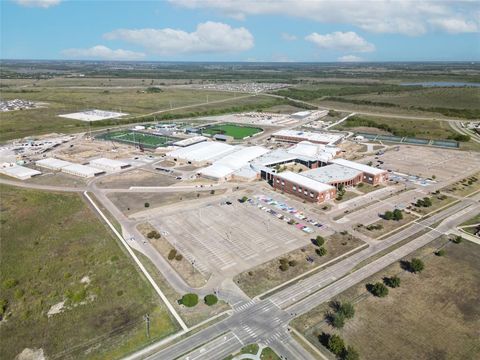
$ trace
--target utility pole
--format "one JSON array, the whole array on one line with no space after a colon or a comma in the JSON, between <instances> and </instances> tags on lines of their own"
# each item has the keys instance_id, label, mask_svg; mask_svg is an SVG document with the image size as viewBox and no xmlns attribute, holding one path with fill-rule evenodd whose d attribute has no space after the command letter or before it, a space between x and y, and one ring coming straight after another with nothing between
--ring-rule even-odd
<instances>
[{"instance_id":1,"label":"utility pole","mask_svg":"<svg viewBox=\"0 0 480 360\"><path fill-rule=\"evenodd\" d=\"M148 312L145 316L144 314L144 318L146 325L146 332L147 338L150 338L150 318Z\"/></svg>"}]
</instances>

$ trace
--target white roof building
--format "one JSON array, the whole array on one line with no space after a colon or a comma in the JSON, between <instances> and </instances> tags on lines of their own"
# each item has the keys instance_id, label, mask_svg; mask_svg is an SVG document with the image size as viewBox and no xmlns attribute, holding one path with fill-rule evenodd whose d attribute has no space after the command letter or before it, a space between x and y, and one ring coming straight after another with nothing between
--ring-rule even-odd
<instances>
[{"instance_id":1,"label":"white roof building","mask_svg":"<svg viewBox=\"0 0 480 360\"><path fill-rule=\"evenodd\" d=\"M206 141L182 148L177 149L166 154L169 158L178 159L190 162L212 162L226 155L235 151L237 147L227 144L218 142L214 142Z\"/></svg>"},{"instance_id":2,"label":"white roof building","mask_svg":"<svg viewBox=\"0 0 480 360\"><path fill-rule=\"evenodd\" d=\"M284 172L275 174L278 178L286 180L301 186L317 192L320 193L334 189L336 189L333 186L316 181L307 177L293 172L288 171Z\"/></svg>"},{"instance_id":3,"label":"white roof building","mask_svg":"<svg viewBox=\"0 0 480 360\"><path fill-rule=\"evenodd\" d=\"M130 166L130 164L122 161L105 158L99 158L90 161L90 165L96 168L102 169L108 171L119 171Z\"/></svg>"},{"instance_id":4,"label":"white roof building","mask_svg":"<svg viewBox=\"0 0 480 360\"><path fill-rule=\"evenodd\" d=\"M40 167L43 167L49 169L58 171L67 166L69 166L73 164L73 163L66 161L58 159L52 158L47 158L40 160L36 161L36 165Z\"/></svg>"},{"instance_id":5,"label":"white roof building","mask_svg":"<svg viewBox=\"0 0 480 360\"><path fill-rule=\"evenodd\" d=\"M72 164L62 168L62 172L76 176L80 177L89 178L96 176L100 174L104 173L104 171L93 167L77 164Z\"/></svg>"},{"instance_id":6,"label":"white roof building","mask_svg":"<svg viewBox=\"0 0 480 360\"><path fill-rule=\"evenodd\" d=\"M237 170L249 164L249 162L269 152L269 150L260 146L254 146L250 147L237 147L238 151L229 154L216 161L212 165L200 170L199 172L202 176L215 179L224 179L228 177Z\"/></svg>"},{"instance_id":7,"label":"white roof building","mask_svg":"<svg viewBox=\"0 0 480 360\"><path fill-rule=\"evenodd\" d=\"M301 141L287 150L287 152L293 154L306 157L314 158L326 162L334 158L337 153L341 150L335 146L329 145L315 144L308 141Z\"/></svg>"},{"instance_id":8,"label":"white roof building","mask_svg":"<svg viewBox=\"0 0 480 360\"><path fill-rule=\"evenodd\" d=\"M25 180L37 175L41 175L41 172L36 170L25 167L23 166L16 165L12 166L4 167L0 168L0 173L1 173L8 176L16 178L20 180Z\"/></svg>"},{"instance_id":9,"label":"white roof building","mask_svg":"<svg viewBox=\"0 0 480 360\"><path fill-rule=\"evenodd\" d=\"M293 142L308 141L314 143L326 144L331 145L335 144L339 142L343 139L344 135L339 133L325 132L308 132L296 130L291 130L285 129L274 133L273 137L283 141Z\"/></svg>"},{"instance_id":10,"label":"white roof building","mask_svg":"<svg viewBox=\"0 0 480 360\"><path fill-rule=\"evenodd\" d=\"M188 138L174 142L173 145L181 147L185 147L188 146L201 142L209 140L204 136L194 136L189 138Z\"/></svg>"},{"instance_id":11,"label":"white roof building","mask_svg":"<svg viewBox=\"0 0 480 360\"><path fill-rule=\"evenodd\" d=\"M343 159L335 159L330 161L332 163L340 165L347 167L366 173L374 175L377 175L382 174L386 172L386 170L380 169L366 165L359 163Z\"/></svg>"},{"instance_id":12,"label":"white roof building","mask_svg":"<svg viewBox=\"0 0 480 360\"><path fill-rule=\"evenodd\" d=\"M361 176L362 172L353 168L335 164L325 166L303 172L302 175L310 178L316 181L329 184L333 183L344 182L355 178L356 177Z\"/></svg>"}]
</instances>

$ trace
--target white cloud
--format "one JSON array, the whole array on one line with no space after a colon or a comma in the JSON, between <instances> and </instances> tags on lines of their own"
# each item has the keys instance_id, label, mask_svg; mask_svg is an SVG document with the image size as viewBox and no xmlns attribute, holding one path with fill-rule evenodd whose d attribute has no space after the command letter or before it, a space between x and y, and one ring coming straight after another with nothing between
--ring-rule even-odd
<instances>
[{"instance_id":1,"label":"white cloud","mask_svg":"<svg viewBox=\"0 0 480 360\"><path fill-rule=\"evenodd\" d=\"M335 32L328 34L323 35L315 32L305 37L306 40L312 42L318 47L322 49L343 51L354 52L371 52L375 50L375 46L364 39L354 32Z\"/></svg>"},{"instance_id":2,"label":"white cloud","mask_svg":"<svg viewBox=\"0 0 480 360\"><path fill-rule=\"evenodd\" d=\"M62 1L60 0L14 0L16 3L22 6L31 7L39 7L46 8L57 5Z\"/></svg>"},{"instance_id":3,"label":"white cloud","mask_svg":"<svg viewBox=\"0 0 480 360\"><path fill-rule=\"evenodd\" d=\"M223 53L244 51L252 48L254 44L254 37L245 27L233 28L227 24L209 21L198 25L195 31L190 33L182 30L168 28L160 29L118 29L104 35L104 38L110 40L122 40L137 45L143 46L147 52L151 52L163 55L169 55L189 53Z\"/></svg>"},{"instance_id":4,"label":"white cloud","mask_svg":"<svg viewBox=\"0 0 480 360\"><path fill-rule=\"evenodd\" d=\"M287 33L285 33L285 32L281 34L281 38L286 41L293 41L297 40L297 36Z\"/></svg>"},{"instance_id":5,"label":"white cloud","mask_svg":"<svg viewBox=\"0 0 480 360\"><path fill-rule=\"evenodd\" d=\"M344 55L346 56L342 56L337 59L340 62L360 62L364 60L360 57L353 55Z\"/></svg>"},{"instance_id":6,"label":"white cloud","mask_svg":"<svg viewBox=\"0 0 480 360\"><path fill-rule=\"evenodd\" d=\"M479 31L479 25L478 25L472 21L467 21L463 19L453 18L448 19L434 19L429 22L439 29L452 34L459 33L470 33Z\"/></svg>"},{"instance_id":7,"label":"white cloud","mask_svg":"<svg viewBox=\"0 0 480 360\"><path fill-rule=\"evenodd\" d=\"M217 10L225 15L239 19L243 19L248 15L261 15L265 14L282 15L309 19L323 23L347 24L355 26L363 30L378 33L396 33L414 36L423 34L432 30L438 30L451 32L451 26L441 24L456 19L465 22L468 26L456 26L456 32L470 32L474 24L478 32L480 21L475 14L478 10L478 1L439 0L366 0L362 1L350 0L335 1L331 0L242 0L168 0L173 4L190 9L204 8Z\"/></svg>"},{"instance_id":8,"label":"white cloud","mask_svg":"<svg viewBox=\"0 0 480 360\"><path fill-rule=\"evenodd\" d=\"M129 51L130 50L118 49L114 50L102 45L98 45L93 47L85 49L74 48L70 49L63 50L62 54L68 58L79 59L91 59L114 60L139 60L145 57L144 53Z\"/></svg>"}]
</instances>

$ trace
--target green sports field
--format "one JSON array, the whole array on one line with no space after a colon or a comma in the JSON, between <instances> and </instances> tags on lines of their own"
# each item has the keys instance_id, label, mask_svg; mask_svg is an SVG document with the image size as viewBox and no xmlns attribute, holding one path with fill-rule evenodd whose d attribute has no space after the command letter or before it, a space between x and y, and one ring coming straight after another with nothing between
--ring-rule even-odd
<instances>
[{"instance_id":1,"label":"green sports field","mask_svg":"<svg viewBox=\"0 0 480 360\"><path fill-rule=\"evenodd\" d=\"M119 131L107 133L100 135L99 138L106 140L115 141L124 143L135 144L140 144L145 147L150 148L155 148L164 146L179 139L166 136L162 136L149 134L128 130L126 131Z\"/></svg>"},{"instance_id":2,"label":"green sports field","mask_svg":"<svg viewBox=\"0 0 480 360\"><path fill-rule=\"evenodd\" d=\"M213 125L202 129L202 133L210 135L222 134L233 137L235 139L242 139L253 135L263 131L261 128L256 127L244 126L233 124L220 124L218 125Z\"/></svg>"}]
</instances>

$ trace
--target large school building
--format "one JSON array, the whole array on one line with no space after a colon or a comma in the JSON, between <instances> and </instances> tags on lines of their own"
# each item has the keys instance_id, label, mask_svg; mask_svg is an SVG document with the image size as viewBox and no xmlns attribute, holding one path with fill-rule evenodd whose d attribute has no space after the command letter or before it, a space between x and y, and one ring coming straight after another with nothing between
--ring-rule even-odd
<instances>
[{"instance_id":1,"label":"large school building","mask_svg":"<svg viewBox=\"0 0 480 360\"><path fill-rule=\"evenodd\" d=\"M344 187L354 186L362 182L377 185L388 180L388 172L384 170L342 159L336 159L328 162L327 165L309 170L301 173L295 173L288 171L278 173L274 170L269 168L262 169L261 176L265 180L274 188L299 197L306 201L320 203L330 200L335 198L337 189Z\"/></svg>"}]
</instances>

